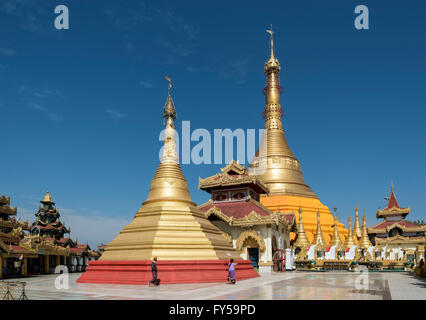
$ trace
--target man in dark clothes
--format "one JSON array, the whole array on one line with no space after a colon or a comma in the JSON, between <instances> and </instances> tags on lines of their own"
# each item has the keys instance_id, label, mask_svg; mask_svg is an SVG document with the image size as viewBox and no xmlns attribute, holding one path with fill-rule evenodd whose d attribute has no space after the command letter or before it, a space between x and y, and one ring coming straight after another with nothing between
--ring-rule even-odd
<instances>
[{"instance_id":1,"label":"man in dark clothes","mask_svg":"<svg viewBox=\"0 0 426 320\"><path fill-rule=\"evenodd\" d=\"M149 281L149 286L156 285L158 285L159 284L157 280L157 264L156 266L157 257L154 257L152 262L151 265L151 269L153 277L153 279Z\"/></svg>"}]
</instances>

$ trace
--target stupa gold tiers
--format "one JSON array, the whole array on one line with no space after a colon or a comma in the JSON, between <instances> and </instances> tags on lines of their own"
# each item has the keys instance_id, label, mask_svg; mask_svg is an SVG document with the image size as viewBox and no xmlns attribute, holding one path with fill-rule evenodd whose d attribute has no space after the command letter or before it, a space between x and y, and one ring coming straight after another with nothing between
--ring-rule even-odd
<instances>
[{"instance_id":1,"label":"stupa gold tiers","mask_svg":"<svg viewBox=\"0 0 426 320\"><path fill-rule=\"evenodd\" d=\"M169 81L169 90L163 114L166 125L166 132L161 162L153 178L147 199L136 214L132 222L124 228L116 238L107 245L102 257L98 261L91 263L84 274L79 278L77 282L97 283L146 284L151 278L150 261L154 256L158 257L158 267L161 272L161 283L223 282L226 278L227 270L227 263L231 257L238 261L237 276L241 279L257 277L257 273L249 260L241 260L240 254L224 236L221 231L210 222L191 199L188 186L178 161L174 131L174 120L177 116L175 107L171 96L171 79L166 77Z\"/></svg>"}]
</instances>

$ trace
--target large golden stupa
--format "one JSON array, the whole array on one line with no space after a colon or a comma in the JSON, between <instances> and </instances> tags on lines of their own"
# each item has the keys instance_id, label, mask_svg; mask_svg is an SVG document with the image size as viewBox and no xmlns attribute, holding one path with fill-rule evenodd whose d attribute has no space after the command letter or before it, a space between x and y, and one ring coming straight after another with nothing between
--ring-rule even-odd
<instances>
[{"instance_id":1,"label":"large golden stupa","mask_svg":"<svg viewBox=\"0 0 426 320\"><path fill-rule=\"evenodd\" d=\"M303 209L303 222L306 234L311 243L314 239L314 235L317 228L317 211L321 216L321 228L328 245L333 235L334 218L328 207L321 203L317 196L307 184L304 179L300 163L290 149L287 143L281 119L282 115L282 108L280 102L280 97L282 90L279 79L281 68L280 63L274 55L273 30L266 30L270 35L270 56L264 67L264 71L266 79L265 96L265 125L261 142L255 157L250 165L250 170L253 174L260 175L270 190L270 194L261 197L261 203L273 211L279 210L282 212L297 211L300 205ZM342 223L337 222L339 234L343 237L344 242L348 232ZM291 238L296 237L293 233Z\"/></svg>"},{"instance_id":2,"label":"large golden stupa","mask_svg":"<svg viewBox=\"0 0 426 320\"><path fill-rule=\"evenodd\" d=\"M220 230L210 222L191 199L187 182L181 170L177 154L174 127L174 120L176 116L176 112L170 91L172 83L169 83L169 91L163 114L166 124L165 140L160 164L152 180L147 200L143 203L130 224L126 226L114 240L108 244L100 260L149 260L156 255L161 260L195 260L241 258L233 247L224 237Z\"/></svg>"},{"instance_id":3,"label":"large golden stupa","mask_svg":"<svg viewBox=\"0 0 426 320\"><path fill-rule=\"evenodd\" d=\"M241 260L240 254L224 236L222 232L210 222L191 199L187 183L179 164L177 153L174 126L176 112L171 95L171 79L166 77L169 82L169 91L163 114L166 124L165 140L160 164L151 183L148 197L136 214L132 222L123 228L117 237L108 244L100 259L89 263L89 266L77 282L90 283L144 284L151 278L150 266L152 257L158 257L158 263L159 276L163 283L219 282L226 280L226 265L230 258L234 258L238 263L238 276L242 279L259 276L249 260Z\"/></svg>"}]
</instances>

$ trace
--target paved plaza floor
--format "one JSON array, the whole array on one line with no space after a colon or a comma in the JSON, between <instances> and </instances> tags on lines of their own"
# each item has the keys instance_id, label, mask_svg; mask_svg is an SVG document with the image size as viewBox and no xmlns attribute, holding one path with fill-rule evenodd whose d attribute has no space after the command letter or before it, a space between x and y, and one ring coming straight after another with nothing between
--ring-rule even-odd
<instances>
[{"instance_id":1,"label":"paved plaza floor","mask_svg":"<svg viewBox=\"0 0 426 320\"><path fill-rule=\"evenodd\" d=\"M55 289L55 282L57 275L36 276L23 279L19 279L27 282L26 293L29 299L40 300L49 300L53 299L66 300L119 300L142 299L204 300L208 299L233 300L245 299L252 300L262 299L283 300L375 300L406 299L426 300L426 279L419 279L405 272L400 273L382 272L372 272L365 274L346 272L295 272L275 273L268 275L263 275L259 278L240 281L233 286L225 283L205 284L172 284L153 287L134 285L80 284L75 281L82 274L78 273L69 274L69 289Z\"/></svg>"}]
</instances>

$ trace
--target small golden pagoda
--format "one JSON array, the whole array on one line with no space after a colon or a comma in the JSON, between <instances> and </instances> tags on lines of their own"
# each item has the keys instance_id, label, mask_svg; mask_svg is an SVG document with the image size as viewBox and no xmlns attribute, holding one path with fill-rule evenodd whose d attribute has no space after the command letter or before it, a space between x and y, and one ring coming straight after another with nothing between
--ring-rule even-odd
<instances>
[{"instance_id":1,"label":"small golden pagoda","mask_svg":"<svg viewBox=\"0 0 426 320\"><path fill-rule=\"evenodd\" d=\"M355 213L355 219L353 231L353 234L356 238L357 243L361 237L361 229L359 221L359 217L358 213L359 211L358 204L356 204Z\"/></svg>"},{"instance_id":2,"label":"small golden pagoda","mask_svg":"<svg viewBox=\"0 0 426 320\"><path fill-rule=\"evenodd\" d=\"M295 248L299 247L300 248L308 248L310 245L309 239L307 237L304 228L302 217L302 213L303 211L301 206L299 206L299 222L297 230L297 235L296 240L293 246Z\"/></svg>"},{"instance_id":3,"label":"small golden pagoda","mask_svg":"<svg viewBox=\"0 0 426 320\"><path fill-rule=\"evenodd\" d=\"M252 174L261 176L270 191L269 195L262 196L260 202L273 212L277 210L281 212L297 212L300 202L303 209L304 225L308 239L312 242L316 228L316 211L318 207L322 215L322 229L328 241L332 237L333 231L332 226L336 223L328 207L322 204L317 196L305 182L300 163L289 148L285 137L285 133L281 119L283 113L280 100L282 89L280 85L280 76L281 66L274 54L273 30L271 25L271 29L266 31L270 34L270 57L266 62L264 68L266 83L264 90L265 98L265 125L259 149L249 167ZM348 232L342 223L337 222L338 228L341 235L346 236ZM291 233L291 239L295 239L295 234Z\"/></svg>"},{"instance_id":4,"label":"small golden pagoda","mask_svg":"<svg viewBox=\"0 0 426 320\"><path fill-rule=\"evenodd\" d=\"M335 246L339 247L340 245L341 247L342 243L338 230L337 223L337 212L336 214L337 209L338 208L334 207L334 214L335 212L334 218L335 224L333 228L334 228L334 232L330 242L330 247Z\"/></svg>"},{"instance_id":5,"label":"small golden pagoda","mask_svg":"<svg viewBox=\"0 0 426 320\"><path fill-rule=\"evenodd\" d=\"M354 238L352 233L351 224L352 219L349 215L348 220L348 230L349 232L344 244L344 246L346 249L351 247L356 246L356 242Z\"/></svg>"},{"instance_id":6,"label":"small golden pagoda","mask_svg":"<svg viewBox=\"0 0 426 320\"><path fill-rule=\"evenodd\" d=\"M318 208L317 215L317 228L315 234L314 239L312 243L314 245L316 245L320 247L327 247L327 243L323 235L321 227L320 216L320 211Z\"/></svg>"},{"instance_id":7,"label":"small golden pagoda","mask_svg":"<svg viewBox=\"0 0 426 320\"><path fill-rule=\"evenodd\" d=\"M363 223L362 224L361 237L359 241L358 246L360 248L368 248L372 246L372 245L369 239L367 231L366 222L365 212L363 212L363 220L362 218Z\"/></svg>"}]
</instances>

